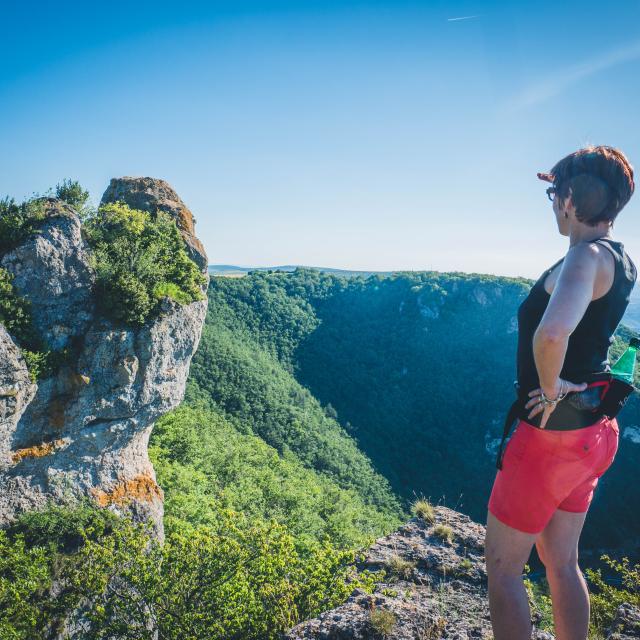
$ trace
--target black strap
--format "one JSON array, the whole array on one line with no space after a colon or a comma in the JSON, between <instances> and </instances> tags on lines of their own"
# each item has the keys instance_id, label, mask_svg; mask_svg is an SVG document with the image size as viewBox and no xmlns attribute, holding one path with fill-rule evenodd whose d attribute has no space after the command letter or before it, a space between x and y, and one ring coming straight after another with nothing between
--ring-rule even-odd
<instances>
[{"instance_id":1,"label":"black strap","mask_svg":"<svg viewBox=\"0 0 640 640\"><path fill-rule=\"evenodd\" d=\"M520 388L518 383L516 380L514 383L518 396L509 409L504 423L502 439L499 446L497 455L496 466L498 469L502 469L502 462L505 443L510 433L514 423L519 416L521 410L525 404L523 401L526 396L523 396L520 392Z\"/></svg>"}]
</instances>

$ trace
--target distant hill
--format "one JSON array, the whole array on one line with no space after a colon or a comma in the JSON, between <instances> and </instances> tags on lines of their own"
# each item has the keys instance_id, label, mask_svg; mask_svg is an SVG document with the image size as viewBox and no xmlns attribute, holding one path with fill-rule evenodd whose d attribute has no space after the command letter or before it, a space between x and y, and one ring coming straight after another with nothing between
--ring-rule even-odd
<instances>
[{"instance_id":1,"label":"distant hill","mask_svg":"<svg viewBox=\"0 0 640 640\"><path fill-rule=\"evenodd\" d=\"M312 269L324 273L349 277L362 276L367 277L371 275L388 275L406 273L416 273L412 271L368 271L346 270L334 268L320 267L312 267L300 265L287 265L268 267L245 267L233 265L216 264L218 265L209 265L209 274L214 276L238 277L247 275L250 271L273 272L281 271L286 272L294 272L297 268ZM621 323L636 331L640 331L640 287L635 287L631 297L630 303L626 313Z\"/></svg>"},{"instance_id":2,"label":"distant hill","mask_svg":"<svg viewBox=\"0 0 640 640\"><path fill-rule=\"evenodd\" d=\"M346 276L366 276L379 274L382 275L390 275L398 272L386 271L369 271L347 270L334 268L318 267L299 265L286 265L267 267L245 267L233 265L209 265L209 275L215 275L230 276L245 275L252 271L271 272L283 271L284 272L292 272L299 268L316 270L323 273Z\"/></svg>"}]
</instances>

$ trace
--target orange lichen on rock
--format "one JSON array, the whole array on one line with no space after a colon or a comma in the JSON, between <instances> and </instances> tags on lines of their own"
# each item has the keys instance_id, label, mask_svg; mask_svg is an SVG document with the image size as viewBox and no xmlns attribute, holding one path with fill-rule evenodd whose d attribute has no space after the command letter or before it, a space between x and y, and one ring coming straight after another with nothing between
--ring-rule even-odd
<instances>
[{"instance_id":1,"label":"orange lichen on rock","mask_svg":"<svg viewBox=\"0 0 640 640\"><path fill-rule=\"evenodd\" d=\"M57 439L52 441L43 443L29 447L18 449L12 455L12 460L15 464L25 458L30 457L37 458L49 455L56 449L64 445L65 441L62 439Z\"/></svg>"},{"instance_id":2,"label":"orange lichen on rock","mask_svg":"<svg viewBox=\"0 0 640 640\"><path fill-rule=\"evenodd\" d=\"M137 500L147 502L151 502L158 499L163 500L164 494L161 488L150 475L141 474L129 479L120 481L109 491L93 488L91 491L99 505L104 507L110 504L117 504L121 505L133 500Z\"/></svg>"}]
</instances>

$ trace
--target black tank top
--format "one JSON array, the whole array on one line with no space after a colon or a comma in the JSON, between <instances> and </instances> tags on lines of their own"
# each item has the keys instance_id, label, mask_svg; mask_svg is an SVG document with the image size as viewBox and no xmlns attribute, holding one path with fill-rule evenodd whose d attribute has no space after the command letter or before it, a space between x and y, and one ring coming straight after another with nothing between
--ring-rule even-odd
<instances>
[{"instance_id":1,"label":"black tank top","mask_svg":"<svg viewBox=\"0 0 640 640\"><path fill-rule=\"evenodd\" d=\"M606 238L593 240L611 251L615 260L615 273L612 286L604 296L590 302L581 320L569 338L567 351L560 377L575 383L594 381L610 370L608 350L613 341L613 335L629 303L630 295L637 277L636 267L625 251L622 243ZM546 309L550 296L544 288L545 277L565 259L562 258L542 274L531 289L527 297L518 308L518 330L517 375L520 388L528 391L539 387L539 380L533 354L533 336Z\"/></svg>"}]
</instances>

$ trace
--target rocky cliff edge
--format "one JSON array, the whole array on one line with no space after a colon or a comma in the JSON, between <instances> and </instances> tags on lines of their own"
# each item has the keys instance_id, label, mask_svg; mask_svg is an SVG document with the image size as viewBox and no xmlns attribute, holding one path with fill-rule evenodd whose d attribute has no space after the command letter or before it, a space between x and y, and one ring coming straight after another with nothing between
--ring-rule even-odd
<instances>
[{"instance_id":1,"label":"rocky cliff edge","mask_svg":"<svg viewBox=\"0 0 640 640\"><path fill-rule=\"evenodd\" d=\"M489 640L493 638L489 615L484 547L485 528L465 515L444 507L434 507L432 521L414 518L394 532L377 540L362 556L356 566L358 570L385 571L384 581L377 584L372 594L356 588L344 604L296 626L287 633L286 640L472 640ZM606 640L629 640L640 637L640 610L625 603L619 609ZM554 640L550 633L535 629L532 638L536 640ZM532 607L534 627L541 615Z\"/></svg>"},{"instance_id":2,"label":"rocky cliff edge","mask_svg":"<svg viewBox=\"0 0 640 640\"><path fill-rule=\"evenodd\" d=\"M76 212L61 200L49 199L45 203L45 219L39 224L39 232L26 238L20 245L0 257L0 266L11 273L16 293L30 302L34 326L48 347L57 350L72 346L76 357L48 378L32 383L19 347L0 323L0 526L7 526L21 512L40 508L50 499L57 503L87 497L118 512L128 511L137 520L150 520L158 537L162 539L163 494L147 455L147 444L155 419L178 405L183 398L191 357L197 348L207 308L207 298L183 306L165 297L159 317L140 328L122 328L97 314L93 291L95 277L89 263L90 250L81 234L81 223ZM113 178L103 197L103 203L117 200L152 213L162 209L174 217L186 244L189 255L206 275L207 257L199 240L195 237L193 216L167 182L150 178Z\"/></svg>"}]
</instances>

